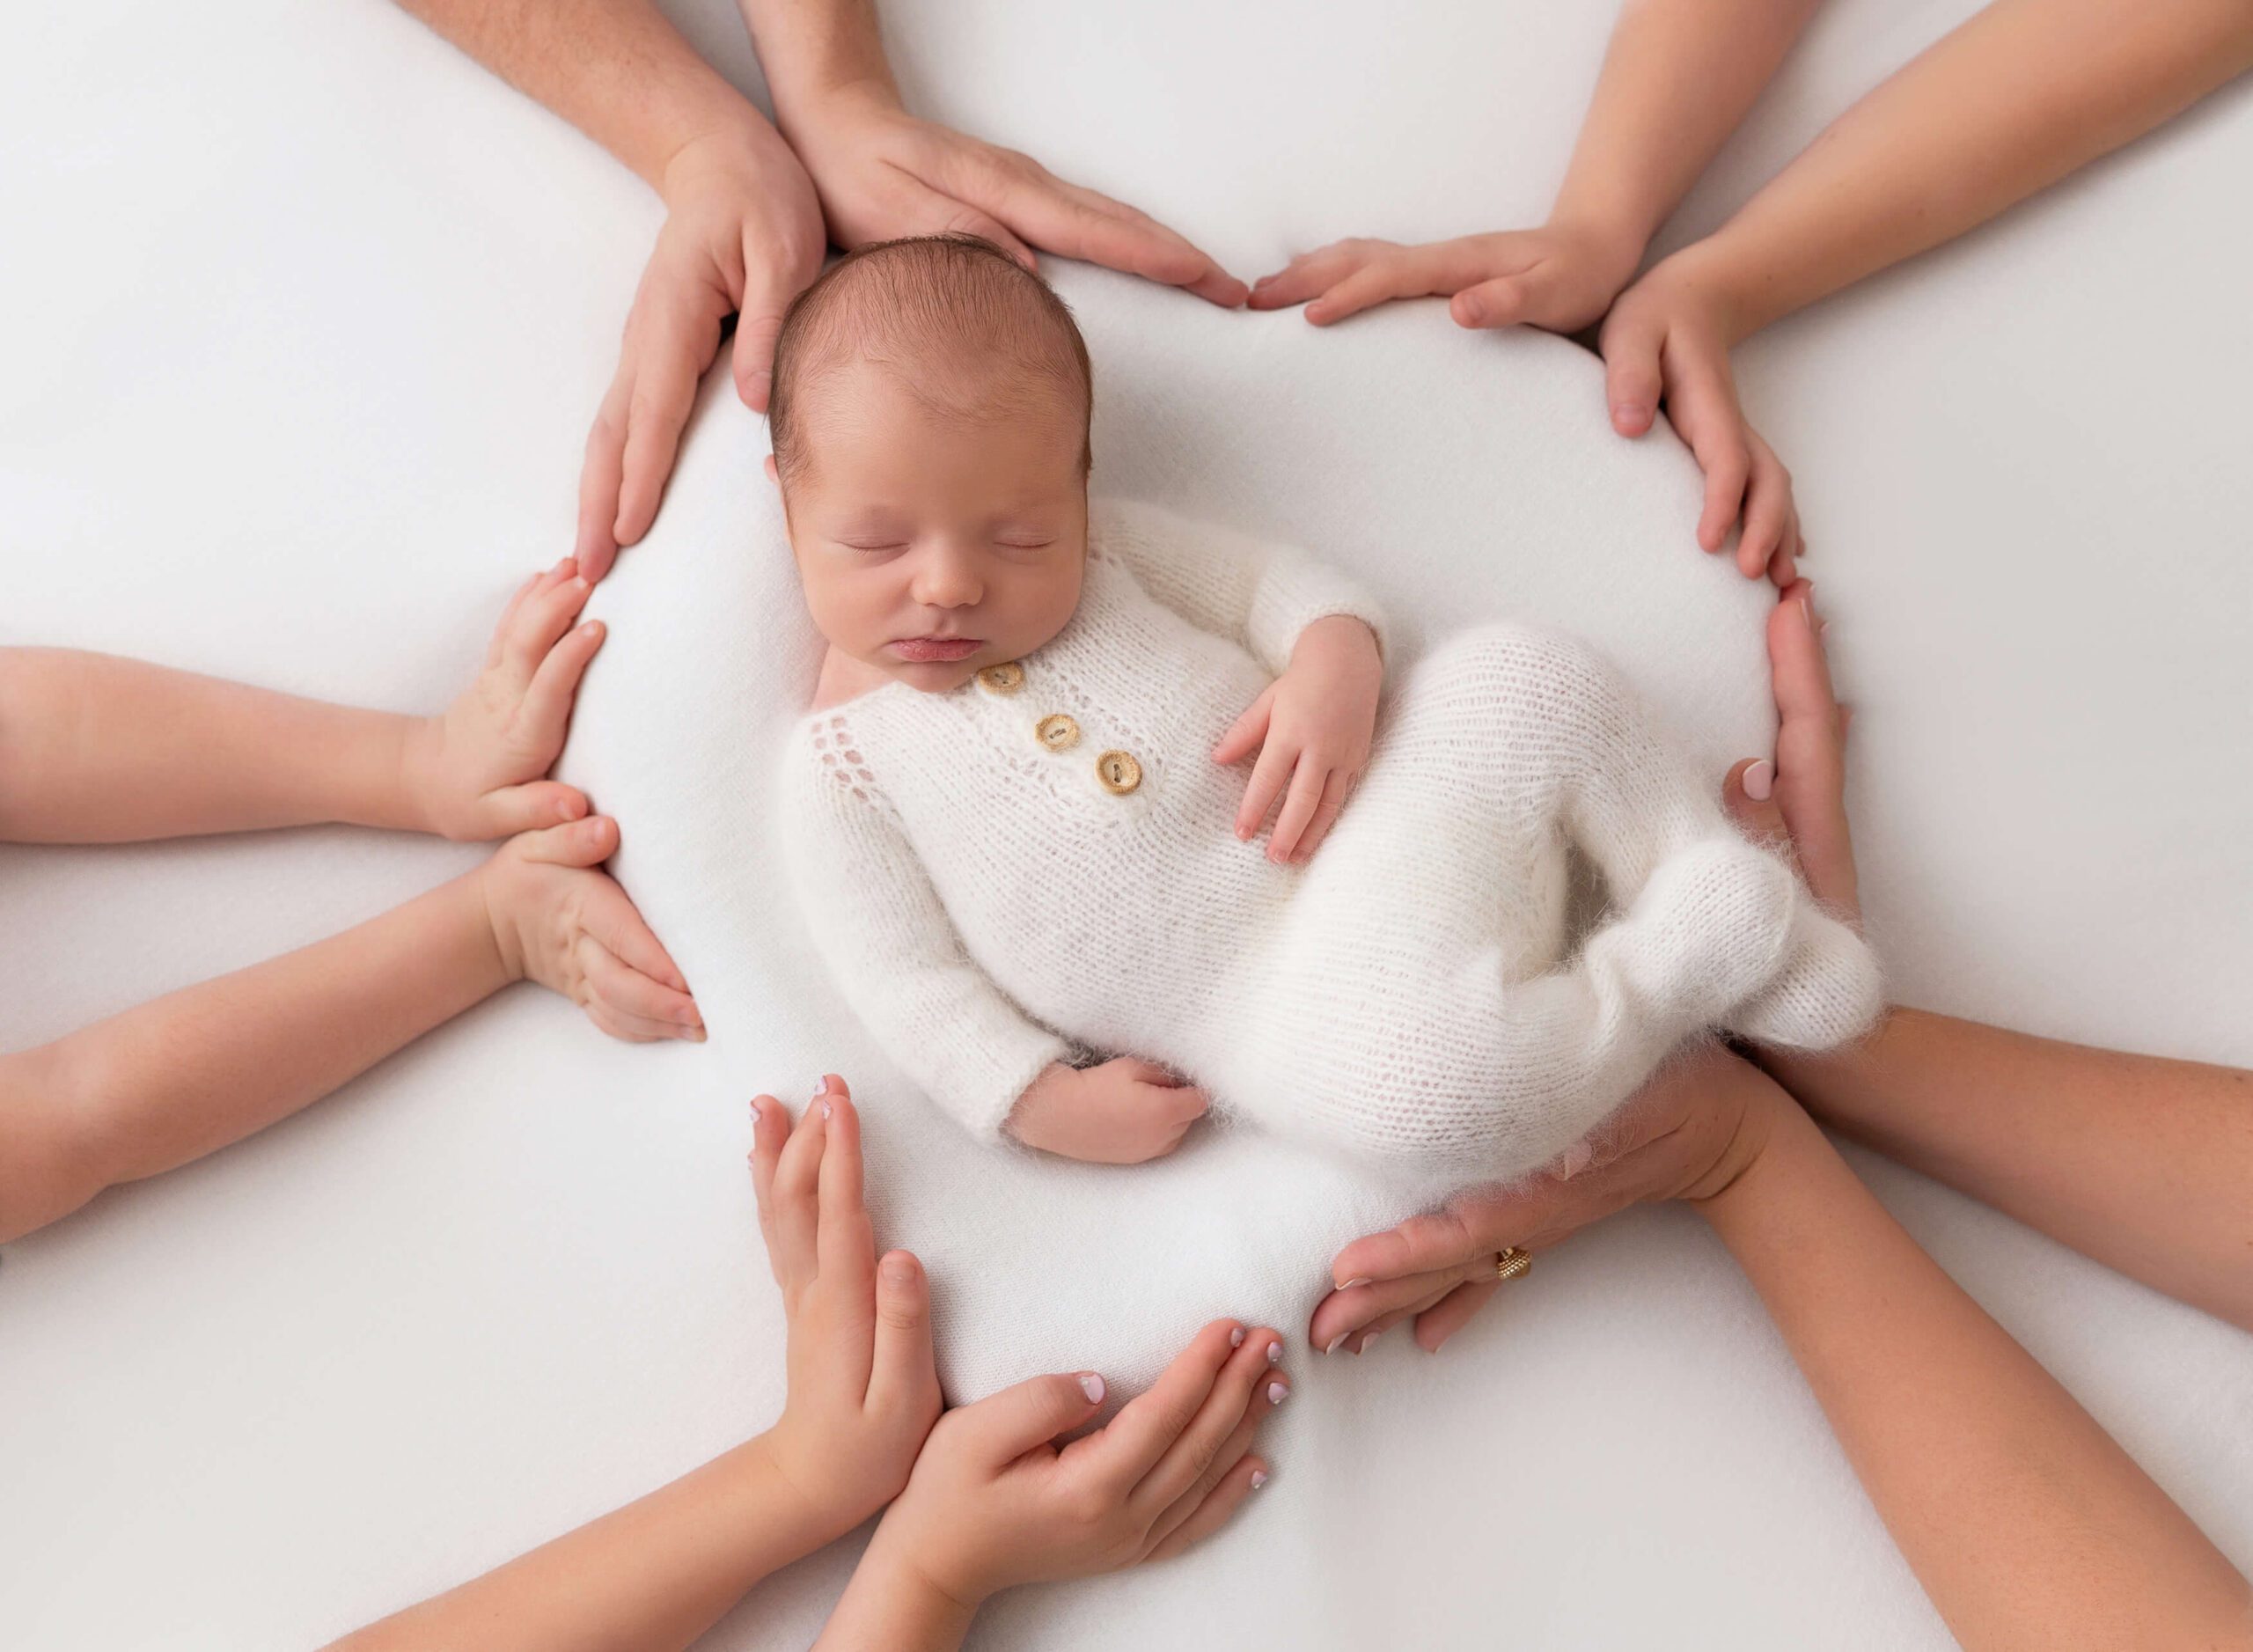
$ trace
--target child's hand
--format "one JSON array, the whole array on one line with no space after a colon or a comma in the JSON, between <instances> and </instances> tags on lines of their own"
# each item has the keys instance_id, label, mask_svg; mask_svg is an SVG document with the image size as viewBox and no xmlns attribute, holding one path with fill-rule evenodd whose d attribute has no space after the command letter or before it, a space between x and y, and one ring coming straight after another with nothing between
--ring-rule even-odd
<instances>
[{"instance_id":1,"label":"child's hand","mask_svg":"<svg viewBox=\"0 0 2253 1652\"><path fill-rule=\"evenodd\" d=\"M606 816L591 817L518 836L502 848L481 871L481 884L495 945L510 978L534 980L581 1005L601 1030L626 1041L704 1039L704 1025L680 973L618 884L596 868L617 848L618 826Z\"/></svg>"},{"instance_id":2,"label":"child's hand","mask_svg":"<svg viewBox=\"0 0 2253 1652\"><path fill-rule=\"evenodd\" d=\"M1451 294L1450 316L1461 327L1480 328L1526 324L1569 334L1600 318L1633 276L1642 253L1640 240L1596 225L1552 223L1537 229L1484 234L1415 246L1371 239L1346 239L1303 255L1255 283L1249 303L1253 310L1272 310L1305 302L1307 320L1325 326L1385 301Z\"/></svg>"},{"instance_id":3,"label":"child's hand","mask_svg":"<svg viewBox=\"0 0 2253 1652\"><path fill-rule=\"evenodd\" d=\"M1060 1064L1046 1068L1020 1097L1007 1122L1009 1134L1026 1145L1078 1160L1118 1164L1137 1164L1171 1153L1210 1104L1205 1092L1159 1068L1134 1058L1119 1057L1085 1070Z\"/></svg>"},{"instance_id":4,"label":"child's hand","mask_svg":"<svg viewBox=\"0 0 2253 1652\"><path fill-rule=\"evenodd\" d=\"M1603 327L1599 347L1607 364L1607 393L1614 428L1624 436L1639 437L1651 428L1662 395L1674 429L1689 445L1705 475L1705 503L1697 532L1699 542L1709 554L1721 549L1730 527L1743 518L1736 561L1747 578L1768 573L1780 588L1792 584L1802 541L1789 474L1767 444L1745 422L1735 388L1728 354L1737 335L1723 297L1699 276L1694 248L1661 262L1620 297Z\"/></svg>"},{"instance_id":5,"label":"child's hand","mask_svg":"<svg viewBox=\"0 0 2253 1652\"><path fill-rule=\"evenodd\" d=\"M1221 1319L1207 1325L1148 1391L1128 1403L1105 1428L1057 1449L1054 1437L1087 1421L1101 1405L1105 1385L1094 1372L1040 1377L942 1416L918 1458L906 1489L887 1512L863 1561L898 1589L920 1593L966 1615L999 1590L1023 1583L1097 1575L1176 1553L1218 1529L1268 1474L1250 1448L1259 1422L1290 1391L1275 1369L1283 1350L1277 1333Z\"/></svg>"},{"instance_id":6,"label":"child's hand","mask_svg":"<svg viewBox=\"0 0 2253 1652\"><path fill-rule=\"evenodd\" d=\"M752 1162L762 1234L788 1318L788 1397L782 1417L760 1438L780 1476L806 1503L808 1524L825 1542L850 1531L899 1494L942 1406L929 1329L928 1284L914 1255L893 1251L878 1261L863 1199L860 1125L844 1082L832 1074L793 1128L781 1104L764 1095L753 1101L755 1146Z\"/></svg>"},{"instance_id":7,"label":"child's hand","mask_svg":"<svg viewBox=\"0 0 2253 1652\"><path fill-rule=\"evenodd\" d=\"M1369 760L1383 672L1374 635L1363 621L1342 614L1317 620L1300 635L1288 668L1231 726L1211 755L1225 766L1260 752L1235 826L1239 839L1252 839L1288 784L1269 845L1268 858L1276 863L1303 863L1325 838Z\"/></svg>"},{"instance_id":8,"label":"child's hand","mask_svg":"<svg viewBox=\"0 0 2253 1652\"><path fill-rule=\"evenodd\" d=\"M599 620L573 627L591 588L569 558L520 586L495 628L481 675L443 716L426 720L411 731L404 758L407 782L431 832L469 841L506 836L577 819L588 813L587 799L575 789L544 778L561 751L578 683L604 635Z\"/></svg>"}]
</instances>

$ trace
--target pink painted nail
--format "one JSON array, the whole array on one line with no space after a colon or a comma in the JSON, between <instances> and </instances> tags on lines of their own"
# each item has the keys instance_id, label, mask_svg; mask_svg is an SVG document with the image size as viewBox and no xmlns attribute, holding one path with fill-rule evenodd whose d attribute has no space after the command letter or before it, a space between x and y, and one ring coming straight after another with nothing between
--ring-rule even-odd
<instances>
[{"instance_id":1,"label":"pink painted nail","mask_svg":"<svg viewBox=\"0 0 2253 1652\"><path fill-rule=\"evenodd\" d=\"M833 1116L833 1105L829 1102L826 1100L821 1103L821 1112L823 1119L826 1120Z\"/></svg>"},{"instance_id":2,"label":"pink painted nail","mask_svg":"<svg viewBox=\"0 0 2253 1652\"><path fill-rule=\"evenodd\" d=\"M1244 1327L1237 1326L1230 1331L1229 1339L1231 1347L1239 1347L1244 1344L1247 1334Z\"/></svg>"},{"instance_id":3,"label":"pink painted nail","mask_svg":"<svg viewBox=\"0 0 2253 1652\"><path fill-rule=\"evenodd\" d=\"M1265 1469L1256 1469L1251 1474L1250 1481L1251 1487L1255 1491L1264 1487L1270 1479L1269 1473Z\"/></svg>"},{"instance_id":4,"label":"pink painted nail","mask_svg":"<svg viewBox=\"0 0 2253 1652\"><path fill-rule=\"evenodd\" d=\"M1367 1276L1357 1276L1348 1280L1336 1289L1341 1291L1368 1285L1371 1281Z\"/></svg>"},{"instance_id":5,"label":"pink painted nail","mask_svg":"<svg viewBox=\"0 0 2253 1652\"><path fill-rule=\"evenodd\" d=\"M1747 797L1754 801L1767 801L1772 795L1774 773L1773 763L1765 759L1757 761L1746 769L1742 777L1743 788Z\"/></svg>"},{"instance_id":6,"label":"pink painted nail","mask_svg":"<svg viewBox=\"0 0 2253 1652\"><path fill-rule=\"evenodd\" d=\"M1283 1357L1282 1342L1279 1340L1269 1344L1266 1356L1268 1363L1272 1366L1280 1364Z\"/></svg>"},{"instance_id":7,"label":"pink painted nail","mask_svg":"<svg viewBox=\"0 0 2253 1652\"><path fill-rule=\"evenodd\" d=\"M1326 1355L1334 1354L1346 1340L1348 1333L1341 1333L1334 1338L1324 1347L1323 1352Z\"/></svg>"},{"instance_id":8,"label":"pink painted nail","mask_svg":"<svg viewBox=\"0 0 2253 1652\"><path fill-rule=\"evenodd\" d=\"M1101 1376L1092 1373L1084 1373L1079 1378L1079 1384L1089 1403L1095 1404L1101 1403L1106 1391L1104 1381Z\"/></svg>"},{"instance_id":9,"label":"pink painted nail","mask_svg":"<svg viewBox=\"0 0 2253 1652\"><path fill-rule=\"evenodd\" d=\"M1269 1384L1266 1391L1271 1405L1280 1405L1288 1397L1290 1391L1286 1384L1279 1381Z\"/></svg>"}]
</instances>

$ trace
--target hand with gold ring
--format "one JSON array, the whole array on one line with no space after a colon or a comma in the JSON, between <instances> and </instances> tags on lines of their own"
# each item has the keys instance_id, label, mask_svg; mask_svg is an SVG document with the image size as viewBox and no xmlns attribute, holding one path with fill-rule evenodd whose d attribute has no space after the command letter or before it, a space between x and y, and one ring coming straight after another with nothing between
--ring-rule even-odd
<instances>
[{"instance_id":1,"label":"hand with gold ring","mask_svg":"<svg viewBox=\"0 0 2253 1652\"><path fill-rule=\"evenodd\" d=\"M1318 1304L1309 1325L1311 1344L1325 1352L1361 1352L1372 1340L1404 1319L1415 1318L1414 1340L1429 1353L1436 1350L1507 1282L1522 1290L1532 1259L1589 1223L1638 1202L1709 1197L1730 1184L1756 1156L1767 1138L1777 1108L1796 1105L1765 1073L1716 1044L1685 1048L1592 1136L1548 1168L1513 1186L1468 1190L1440 1210L1349 1244L1332 1262L1333 1288Z\"/></svg>"}]
</instances>

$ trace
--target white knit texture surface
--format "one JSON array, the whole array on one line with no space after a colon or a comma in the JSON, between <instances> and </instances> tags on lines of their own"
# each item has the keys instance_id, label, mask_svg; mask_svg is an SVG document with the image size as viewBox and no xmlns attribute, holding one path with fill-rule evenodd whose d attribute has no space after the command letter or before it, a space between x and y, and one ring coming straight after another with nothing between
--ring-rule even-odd
<instances>
[{"instance_id":1,"label":"white knit texture surface","mask_svg":"<svg viewBox=\"0 0 2253 1652\"><path fill-rule=\"evenodd\" d=\"M1081 608L1003 694L974 679L939 694L897 680L801 722L784 745L780 824L794 888L838 983L892 1060L972 1133L994 1139L1024 1087L1050 1061L1136 1055L1208 1087L1221 1112L1363 1164L1510 1179L1552 1158L1619 1105L1683 1038L1721 1025L1802 1047L1829 1047L1865 1030L1881 1003L1875 968L1861 942L1819 910L1784 864L1742 838L1682 753L1669 748L1627 683L1591 649L1562 635L1510 626L1474 628L1416 662L1383 711L1365 781L1307 866L1281 867L1231 830L1248 775L1208 757L1222 733L1269 684L1306 623L1342 612L1383 627L1376 603L1317 559L1134 502L1099 500L1091 512L1090 562ZM1610 907L1585 938L1567 924L1571 849L1600 874ZM1104 751L1129 751L1143 777L1124 796L1097 780ZM1034 728L1060 712L1079 723L1078 743L1051 751Z\"/></svg>"}]
</instances>

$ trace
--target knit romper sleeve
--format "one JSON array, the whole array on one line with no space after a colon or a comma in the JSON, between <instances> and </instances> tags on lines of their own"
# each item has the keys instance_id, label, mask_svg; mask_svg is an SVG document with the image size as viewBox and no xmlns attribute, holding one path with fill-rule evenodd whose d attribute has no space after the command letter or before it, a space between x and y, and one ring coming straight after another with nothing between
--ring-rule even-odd
<instances>
[{"instance_id":1,"label":"knit romper sleeve","mask_svg":"<svg viewBox=\"0 0 2253 1652\"><path fill-rule=\"evenodd\" d=\"M787 863L817 948L844 995L890 1060L974 1135L995 1142L1017 1098L1044 1068L1071 1054L1066 1041L1027 1017L967 952L938 894L841 715L817 714L800 725L789 743L783 767L780 831Z\"/></svg>"},{"instance_id":2,"label":"knit romper sleeve","mask_svg":"<svg viewBox=\"0 0 2253 1652\"><path fill-rule=\"evenodd\" d=\"M1360 619L1377 635L1381 653L1388 654L1385 614L1369 593L1346 575L1288 547L1259 540L1210 523L1188 521L1158 507L1131 500L1101 500L1091 506L1091 553L1126 567L1150 597L1202 629L1229 638L1249 650L1272 677L1282 674L1301 632L1318 620L1339 613Z\"/></svg>"}]
</instances>

